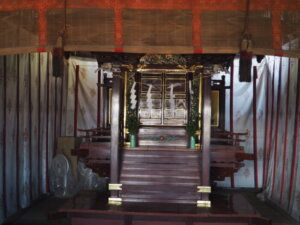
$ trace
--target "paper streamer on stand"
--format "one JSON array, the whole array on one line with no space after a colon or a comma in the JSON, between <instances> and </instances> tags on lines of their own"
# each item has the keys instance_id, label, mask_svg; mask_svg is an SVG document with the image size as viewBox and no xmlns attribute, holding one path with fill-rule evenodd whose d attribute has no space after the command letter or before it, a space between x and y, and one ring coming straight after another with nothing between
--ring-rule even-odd
<instances>
[{"instance_id":1,"label":"paper streamer on stand","mask_svg":"<svg viewBox=\"0 0 300 225\"><path fill-rule=\"evenodd\" d=\"M193 81L189 80L189 87L190 99L190 103L194 102L193 101L193 95L194 93L192 87L192 82Z\"/></svg>"},{"instance_id":2,"label":"paper streamer on stand","mask_svg":"<svg viewBox=\"0 0 300 225\"><path fill-rule=\"evenodd\" d=\"M151 92L152 88L152 84L150 84L147 92L147 107L149 111L150 116L151 115L152 105L152 96Z\"/></svg>"},{"instance_id":3,"label":"paper streamer on stand","mask_svg":"<svg viewBox=\"0 0 300 225\"><path fill-rule=\"evenodd\" d=\"M136 107L137 102L136 98L136 94L135 92L136 92L135 88L136 84L136 82L134 82L130 91L130 101L131 105L130 107L133 111Z\"/></svg>"}]
</instances>

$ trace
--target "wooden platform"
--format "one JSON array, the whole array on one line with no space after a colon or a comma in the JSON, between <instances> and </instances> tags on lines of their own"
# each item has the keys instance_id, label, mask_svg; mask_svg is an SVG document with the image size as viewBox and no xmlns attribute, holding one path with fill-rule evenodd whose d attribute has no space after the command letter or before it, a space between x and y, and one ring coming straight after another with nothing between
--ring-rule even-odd
<instances>
[{"instance_id":1,"label":"wooden platform","mask_svg":"<svg viewBox=\"0 0 300 225\"><path fill-rule=\"evenodd\" d=\"M242 225L247 224L256 225L270 225L271 221L261 217L245 198L241 194L229 193L211 194L212 208L197 208L196 205L184 204L166 204L144 203L122 203L122 205L109 205L107 202L107 196L91 192L88 193L81 193L67 202L58 212L52 215L52 217L60 218L65 217L67 225L85 225L83 224L94 225L98 224L105 225L210 225L235 224Z\"/></svg>"}]
</instances>

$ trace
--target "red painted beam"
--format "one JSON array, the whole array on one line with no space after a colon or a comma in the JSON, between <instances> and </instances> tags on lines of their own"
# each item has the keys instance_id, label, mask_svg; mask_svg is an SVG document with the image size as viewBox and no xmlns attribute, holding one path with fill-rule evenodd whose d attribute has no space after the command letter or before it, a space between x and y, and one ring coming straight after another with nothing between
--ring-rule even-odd
<instances>
[{"instance_id":1,"label":"red painted beam","mask_svg":"<svg viewBox=\"0 0 300 225\"><path fill-rule=\"evenodd\" d=\"M287 79L286 98L286 111L285 122L284 145L282 162L283 166L282 167L282 175L281 182L280 199L280 203L282 202L284 186L285 185L286 167L287 148L288 127L289 107L289 101L290 83L290 59L289 57L288 64L288 75Z\"/></svg>"},{"instance_id":2,"label":"red painted beam","mask_svg":"<svg viewBox=\"0 0 300 225\"><path fill-rule=\"evenodd\" d=\"M45 47L47 44L47 24L46 13L46 9L44 8L40 8L39 10L38 8L38 13L39 17L38 21L39 31L39 46L41 47Z\"/></svg>"},{"instance_id":3,"label":"red painted beam","mask_svg":"<svg viewBox=\"0 0 300 225\"><path fill-rule=\"evenodd\" d=\"M280 58L280 59L279 78L277 92L278 92L277 97L277 106L276 117L275 132L274 155L273 162L274 160L273 167L273 180L272 185L271 196L273 195L274 191L275 183L276 179L277 167L277 162L278 144L278 134L280 114L281 95L281 91L282 69L282 58Z\"/></svg>"},{"instance_id":4,"label":"red painted beam","mask_svg":"<svg viewBox=\"0 0 300 225\"><path fill-rule=\"evenodd\" d=\"M257 87L256 83L257 79L257 68L255 65L253 68L253 107L253 139L254 157L254 178L255 188L258 188L258 174L257 157L257 98L257 93L256 95Z\"/></svg>"},{"instance_id":5,"label":"red painted beam","mask_svg":"<svg viewBox=\"0 0 300 225\"><path fill-rule=\"evenodd\" d=\"M281 10L275 9L277 10L272 11L272 29L273 45L273 49L275 49L275 55L280 56L284 55L283 54L282 47L282 42L281 35L282 37L281 20Z\"/></svg>"},{"instance_id":6,"label":"red painted beam","mask_svg":"<svg viewBox=\"0 0 300 225\"><path fill-rule=\"evenodd\" d=\"M203 10L244 10L244 1L236 1L224 0L217 2L213 1L193 0L184 0L162 1L154 1L126 0L122 0L123 8L148 9L162 9L166 10L191 9L195 8ZM14 2L7 0L2 0L2 4L0 7L0 11L34 10L41 9L59 9L64 8L64 2L57 0L42 0L38 1L26 0L18 0L18 5ZM251 10L269 10L276 9L280 11L285 10L290 10L297 11L298 8L299 10L300 4L298 1L294 1L278 0L274 1L266 0L254 1L256 2L251 3ZM109 8L111 9L115 7L115 1L97 0L99 1L91 0L80 0L80 3L68 3L68 8Z\"/></svg>"},{"instance_id":7,"label":"red painted beam","mask_svg":"<svg viewBox=\"0 0 300 225\"><path fill-rule=\"evenodd\" d=\"M78 94L79 78L79 65L76 65L76 70L75 87L75 91L74 89L75 94L74 111L74 137L77 137L77 132L78 126L77 128L78 118L78 102L79 102L78 98Z\"/></svg>"},{"instance_id":8,"label":"red painted beam","mask_svg":"<svg viewBox=\"0 0 300 225\"><path fill-rule=\"evenodd\" d=\"M68 3L68 8L83 8L88 9L92 8L107 9L113 9L115 14L115 52L123 52L123 19L122 12L124 8L128 9L151 10L193 10L193 39L194 53L202 53L203 51L201 44L201 27L200 14L202 10L211 11L222 11L226 10L228 11L245 10L244 1L234 1L222 0L218 1L188 0L160 1L121 0L109 1L101 0L97 1L93 0L81 0L80 3ZM38 10L38 20L39 46L37 49L38 52L46 50L47 43L47 34L48 28L46 14L48 10L58 9L62 9L66 6L63 1L55 0L42 0L38 1L26 0L20 1L16 4L10 1L4 1L0 7L0 11L34 10ZM284 0L277 0L274 5L273 1L266 0L262 0L251 3L250 10L257 11L275 9L272 13L273 41L274 54L282 56L283 52L281 49L281 25L280 18L282 10L295 10L300 7L300 3L294 2L288 3Z\"/></svg>"},{"instance_id":9,"label":"red painted beam","mask_svg":"<svg viewBox=\"0 0 300 225\"><path fill-rule=\"evenodd\" d=\"M193 39L194 53L196 54L200 54L204 51L202 50L201 35L201 21L200 19L201 11L195 8L192 11L193 20L192 23L192 29Z\"/></svg>"},{"instance_id":10,"label":"red painted beam","mask_svg":"<svg viewBox=\"0 0 300 225\"><path fill-rule=\"evenodd\" d=\"M122 5L122 0L115 0L114 13L114 25L115 31L114 35L115 41L115 52L123 52L123 17L122 13L123 13Z\"/></svg>"},{"instance_id":11,"label":"red painted beam","mask_svg":"<svg viewBox=\"0 0 300 225\"><path fill-rule=\"evenodd\" d=\"M297 166L296 168L297 158L297 152L298 132L300 115L299 114L300 88L300 58L298 61L298 69L297 88L296 92L297 90L295 109L295 121L293 143L293 150L292 157L291 172L289 190L288 207L290 207L291 199L293 190L294 190L295 181L295 177Z\"/></svg>"},{"instance_id":12,"label":"red painted beam","mask_svg":"<svg viewBox=\"0 0 300 225\"><path fill-rule=\"evenodd\" d=\"M264 140L264 152L263 169L263 177L262 175L263 181L263 187L265 190L266 186L266 167L267 163L268 142L268 138L269 114L269 88L270 78L270 74L269 72L265 75L267 76L266 87L266 102L265 107L266 111L265 116L265 123Z\"/></svg>"}]
</instances>

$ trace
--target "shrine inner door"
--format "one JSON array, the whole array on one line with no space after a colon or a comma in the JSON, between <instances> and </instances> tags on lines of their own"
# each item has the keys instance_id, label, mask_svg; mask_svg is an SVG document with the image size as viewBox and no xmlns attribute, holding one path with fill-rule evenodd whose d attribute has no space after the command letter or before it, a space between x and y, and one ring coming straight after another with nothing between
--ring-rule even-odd
<instances>
[{"instance_id":1,"label":"shrine inner door","mask_svg":"<svg viewBox=\"0 0 300 225\"><path fill-rule=\"evenodd\" d=\"M172 72L144 72L140 74L140 75L139 102L139 116L141 125L170 126L183 126L187 123L188 109L188 87L187 74L183 72L176 73Z\"/></svg>"}]
</instances>

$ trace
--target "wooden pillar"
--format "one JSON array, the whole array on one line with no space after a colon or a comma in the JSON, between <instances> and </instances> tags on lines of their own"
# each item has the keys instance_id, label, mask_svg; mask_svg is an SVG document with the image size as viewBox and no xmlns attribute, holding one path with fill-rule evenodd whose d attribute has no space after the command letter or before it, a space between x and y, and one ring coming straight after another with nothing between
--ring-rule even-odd
<instances>
[{"instance_id":1,"label":"wooden pillar","mask_svg":"<svg viewBox=\"0 0 300 225\"><path fill-rule=\"evenodd\" d=\"M232 62L230 76L230 132L233 133L234 133L234 129L233 114L234 114L233 109L233 101L234 95L233 97L234 83L234 59ZM231 176L231 188L234 188L235 186L235 179L234 172Z\"/></svg>"},{"instance_id":2,"label":"wooden pillar","mask_svg":"<svg viewBox=\"0 0 300 225\"><path fill-rule=\"evenodd\" d=\"M203 83L203 89L202 87L203 93L202 116L202 169L202 186L210 186L210 151L211 129L211 80L210 76L206 76L208 75L204 70L203 80L202 85ZM208 200L208 195L205 195L203 200Z\"/></svg>"},{"instance_id":3,"label":"wooden pillar","mask_svg":"<svg viewBox=\"0 0 300 225\"><path fill-rule=\"evenodd\" d=\"M108 113L109 115L109 94L108 96L109 89L107 85L103 85L102 90L103 96L102 94L102 99L101 118L101 126L105 128L109 127L108 126L109 120Z\"/></svg>"},{"instance_id":4,"label":"wooden pillar","mask_svg":"<svg viewBox=\"0 0 300 225\"><path fill-rule=\"evenodd\" d=\"M77 131L78 115L78 102L79 102L78 98L78 94L79 78L79 65L76 65L76 73L75 84L75 88L74 93L75 91L74 106L74 137L77 137Z\"/></svg>"},{"instance_id":5,"label":"wooden pillar","mask_svg":"<svg viewBox=\"0 0 300 225\"><path fill-rule=\"evenodd\" d=\"M111 127L111 153L110 174L111 174L110 178L110 183L113 184L118 184L119 182L120 164L120 158L119 149L121 141L120 138L120 126L122 122L121 120L120 122L121 112L121 106L122 108L121 99L122 90L121 73L120 68L114 68L113 78L112 95L112 104ZM118 191L116 190L111 190L111 197L114 198L118 198Z\"/></svg>"},{"instance_id":6,"label":"wooden pillar","mask_svg":"<svg viewBox=\"0 0 300 225\"><path fill-rule=\"evenodd\" d=\"M258 179L257 154L257 94L256 96L257 88L257 84L256 86L257 78L257 68L255 65L253 68L253 140L254 158L254 182L255 188L258 188Z\"/></svg>"},{"instance_id":7,"label":"wooden pillar","mask_svg":"<svg viewBox=\"0 0 300 225\"><path fill-rule=\"evenodd\" d=\"M225 114L226 108L225 110L226 94L225 79L225 75L223 75L221 79L221 83L220 96L220 108L219 123L219 127L223 130L225 130Z\"/></svg>"},{"instance_id":8,"label":"wooden pillar","mask_svg":"<svg viewBox=\"0 0 300 225\"><path fill-rule=\"evenodd\" d=\"M101 114L101 101L102 103L101 99L102 93L101 94L102 89L101 84L102 86L101 82L102 76L101 78L102 72L100 71L102 70L98 71L98 75L97 92L97 126L98 128L102 127L101 124L102 123L101 116L102 112Z\"/></svg>"}]
</instances>

